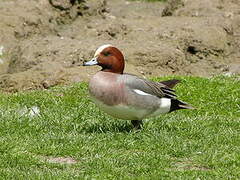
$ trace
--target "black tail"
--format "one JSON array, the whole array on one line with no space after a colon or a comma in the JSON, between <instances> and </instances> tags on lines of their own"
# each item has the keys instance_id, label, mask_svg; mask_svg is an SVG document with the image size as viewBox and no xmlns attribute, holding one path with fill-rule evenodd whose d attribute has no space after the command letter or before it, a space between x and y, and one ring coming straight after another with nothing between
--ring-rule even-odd
<instances>
[{"instance_id":1,"label":"black tail","mask_svg":"<svg viewBox=\"0 0 240 180\"><path fill-rule=\"evenodd\" d=\"M176 87L175 86L176 84L180 82L180 80L174 79L170 80L162 81L160 83L164 84L165 85L170 88Z\"/></svg>"},{"instance_id":2,"label":"black tail","mask_svg":"<svg viewBox=\"0 0 240 180\"><path fill-rule=\"evenodd\" d=\"M182 101L175 99L171 99L171 104L170 111L168 112L170 112L181 109L196 109L194 108L190 105Z\"/></svg>"}]
</instances>

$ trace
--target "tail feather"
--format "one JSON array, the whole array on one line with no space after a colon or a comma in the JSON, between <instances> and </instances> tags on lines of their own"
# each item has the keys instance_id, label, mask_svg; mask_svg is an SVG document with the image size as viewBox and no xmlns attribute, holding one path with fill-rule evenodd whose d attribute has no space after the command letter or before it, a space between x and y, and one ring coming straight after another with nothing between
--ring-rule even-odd
<instances>
[{"instance_id":1,"label":"tail feather","mask_svg":"<svg viewBox=\"0 0 240 180\"><path fill-rule=\"evenodd\" d=\"M177 84L181 81L180 80L174 79L170 80L162 81L160 83L164 84L165 85L170 88L174 88L176 85Z\"/></svg>"},{"instance_id":2,"label":"tail feather","mask_svg":"<svg viewBox=\"0 0 240 180\"><path fill-rule=\"evenodd\" d=\"M171 103L170 112L181 109L195 109L195 108L188 104L184 102L177 99L171 99Z\"/></svg>"},{"instance_id":3,"label":"tail feather","mask_svg":"<svg viewBox=\"0 0 240 180\"><path fill-rule=\"evenodd\" d=\"M165 88L161 88L161 90L165 93L165 97L168 98L172 99L171 100L170 112L181 109L195 109L195 108L188 104L184 102L177 99L176 100L176 95L174 93L175 91L171 89L168 88L173 88L180 82L182 81L176 79L172 79L172 80L161 81L160 83L164 84L167 87Z\"/></svg>"}]
</instances>

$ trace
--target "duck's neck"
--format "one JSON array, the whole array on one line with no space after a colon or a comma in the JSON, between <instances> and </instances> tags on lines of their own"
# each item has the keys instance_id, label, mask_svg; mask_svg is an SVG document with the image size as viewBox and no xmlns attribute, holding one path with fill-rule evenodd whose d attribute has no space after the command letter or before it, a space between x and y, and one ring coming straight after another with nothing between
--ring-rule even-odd
<instances>
[{"instance_id":1,"label":"duck's neck","mask_svg":"<svg viewBox=\"0 0 240 180\"><path fill-rule=\"evenodd\" d=\"M109 72L119 74L123 74L123 69L122 71L120 70L121 71L117 70L105 68L101 68L103 69L101 71L105 72Z\"/></svg>"}]
</instances>

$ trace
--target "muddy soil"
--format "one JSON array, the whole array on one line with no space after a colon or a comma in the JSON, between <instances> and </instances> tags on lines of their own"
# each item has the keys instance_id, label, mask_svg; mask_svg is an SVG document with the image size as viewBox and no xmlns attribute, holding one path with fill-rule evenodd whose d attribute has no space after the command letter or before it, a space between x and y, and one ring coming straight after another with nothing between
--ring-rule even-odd
<instances>
[{"instance_id":1,"label":"muddy soil","mask_svg":"<svg viewBox=\"0 0 240 180\"><path fill-rule=\"evenodd\" d=\"M57 85L69 84L81 81L88 81L91 75L101 68L97 67L82 67L81 64L92 57L97 47L103 44L112 44L121 49L125 56L126 62L126 72L133 73L144 77L161 76L174 74L185 75L208 76L219 74L240 74L240 0L168 0L168 2L154 2L115 0L40 0L0 0L0 90L14 92L21 90L38 89L48 88Z\"/></svg>"}]
</instances>

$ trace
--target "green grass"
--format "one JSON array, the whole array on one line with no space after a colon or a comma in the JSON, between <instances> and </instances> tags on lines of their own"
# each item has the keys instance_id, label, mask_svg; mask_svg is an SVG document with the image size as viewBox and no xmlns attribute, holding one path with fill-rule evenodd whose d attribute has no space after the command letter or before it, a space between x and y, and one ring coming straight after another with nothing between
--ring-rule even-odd
<instances>
[{"instance_id":1,"label":"green grass","mask_svg":"<svg viewBox=\"0 0 240 180\"><path fill-rule=\"evenodd\" d=\"M93 179L202 179L240 179L240 84L239 77L217 77L209 79L196 77L177 77L183 81L176 88L179 98L192 104L198 110L183 110L153 118L146 122L143 129L139 132L132 132L130 122L112 118L99 110L89 99L86 83L75 84L69 87L58 87L48 90L27 92L12 94L0 94L0 179ZM66 163L50 162L55 157L73 158L76 162L71 164ZM29 116L29 109L35 106L40 109L40 115ZM161 79L155 77L156 81Z\"/></svg>"}]
</instances>

